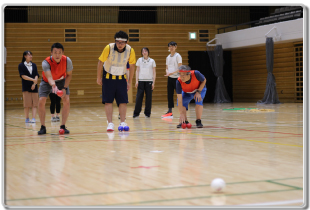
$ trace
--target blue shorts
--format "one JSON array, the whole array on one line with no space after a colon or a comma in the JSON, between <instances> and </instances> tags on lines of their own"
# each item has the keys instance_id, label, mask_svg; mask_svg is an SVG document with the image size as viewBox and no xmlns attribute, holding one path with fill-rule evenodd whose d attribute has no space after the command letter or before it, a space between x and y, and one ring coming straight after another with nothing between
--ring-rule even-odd
<instances>
[{"instance_id":1,"label":"blue shorts","mask_svg":"<svg viewBox=\"0 0 310 210\"><path fill-rule=\"evenodd\" d=\"M116 100L117 104L124 103L128 103L127 84L127 83L126 79L124 75L120 76L114 76L104 71L103 73L102 84L103 82L102 89L102 102L103 104L108 103L113 103L114 99Z\"/></svg>"},{"instance_id":2,"label":"blue shorts","mask_svg":"<svg viewBox=\"0 0 310 210\"><path fill-rule=\"evenodd\" d=\"M183 90L182 93L182 99L183 105L186 109L187 111L188 109L188 105L193 98L194 100L194 95L197 93L185 93ZM204 87L201 92L201 97L203 99L199 102L198 103L195 99L195 104L198 105L203 105L203 100L206 94L207 90L207 89L208 88Z\"/></svg>"}]
</instances>

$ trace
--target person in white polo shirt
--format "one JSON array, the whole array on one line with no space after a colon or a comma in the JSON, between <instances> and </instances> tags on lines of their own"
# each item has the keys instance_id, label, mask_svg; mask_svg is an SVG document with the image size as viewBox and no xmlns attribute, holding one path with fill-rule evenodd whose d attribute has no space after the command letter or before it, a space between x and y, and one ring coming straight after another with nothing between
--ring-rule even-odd
<instances>
[{"instance_id":1,"label":"person in white polo shirt","mask_svg":"<svg viewBox=\"0 0 310 210\"><path fill-rule=\"evenodd\" d=\"M151 58L149 56L149 48L146 47L142 48L141 53L143 57L139 58L136 63L137 68L136 71L136 82L135 87L138 88L136 98L136 102L134 111L133 115L133 119L139 116L142 108L142 104L144 95L144 91L146 96L144 113L146 118L150 117L151 113L152 99L152 92L154 88L155 84L156 74L156 65L155 61Z\"/></svg>"},{"instance_id":2,"label":"person in white polo shirt","mask_svg":"<svg viewBox=\"0 0 310 210\"><path fill-rule=\"evenodd\" d=\"M179 76L178 72L179 72L178 68L182 65L182 58L180 54L176 52L177 47L177 43L173 41L171 41L168 45L168 50L169 50L171 54L167 56L166 61L166 76L168 77L167 86L168 109L167 113L161 116L163 118L173 118L172 109L173 107L174 109L174 99L173 94L174 96L174 90L176 90L176 82Z\"/></svg>"}]
</instances>

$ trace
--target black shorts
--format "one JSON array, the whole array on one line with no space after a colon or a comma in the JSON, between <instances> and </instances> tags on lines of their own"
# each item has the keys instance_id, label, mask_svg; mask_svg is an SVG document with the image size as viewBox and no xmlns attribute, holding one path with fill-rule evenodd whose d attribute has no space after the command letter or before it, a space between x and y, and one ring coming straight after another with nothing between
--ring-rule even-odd
<instances>
[{"instance_id":1,"label":"black shorts","mask_svg":"<svg viewBox=\"0 0 310 210\"><path fill-rule=\"evenodd\" d=\"M110 74L105 71L103 73L102 84L103 82L102 89L102 102L103 104L108 103L113 103L114 99L116 100L117 104L124 103L128 103L127 83L127 81L125 75L119 76L115 76Z\"/></svg>"}]
</instances>

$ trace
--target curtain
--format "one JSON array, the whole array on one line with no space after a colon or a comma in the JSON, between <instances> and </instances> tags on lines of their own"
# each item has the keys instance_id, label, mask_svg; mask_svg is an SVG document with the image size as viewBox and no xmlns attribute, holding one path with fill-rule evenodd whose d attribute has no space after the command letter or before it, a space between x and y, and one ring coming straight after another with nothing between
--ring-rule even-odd
<instances>
[{"instance_id":1,"label":"curtain","mask_svg":"<svg viewBox=\"0 0 310 210\"><path fill-rule=\"evenodd\" d=\"M224 64L223 53L222 45L216 45L214 49L210 48L212 47L207 46L207 52L208 52L211 65L213 73L217 77L216 86L215 90L214 103L228 103L232 102L226 90L224 82L222 75L223 75L223 68Z\"/></svg>"},{"instance_id":2,"label":"curtain","mask_svg":"<svg viewBox=\"0 0 310 210\"><path fill-rule=\"evenodd\" d=\"M267 104L276 104L280 103L276 88L276 84L274 75L273 74L274 53L274 44L273 39L272 37L268 37L266 40L266 58L267 76L267 80L266 87L263 99L259 101L258 102L258 103Z\"/></svg>"}]
</instances>

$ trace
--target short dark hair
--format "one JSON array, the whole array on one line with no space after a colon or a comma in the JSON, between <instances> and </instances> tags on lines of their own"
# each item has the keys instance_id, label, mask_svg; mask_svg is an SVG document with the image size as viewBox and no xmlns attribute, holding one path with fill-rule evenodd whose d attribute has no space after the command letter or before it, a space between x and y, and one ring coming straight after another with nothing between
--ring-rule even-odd
<instances>
[{"instance_id":1,"label":"short dark hair","mask_svg":"<svg viewBox=\"0 0 310 210\"><path fill-rule=\"evenodd\" d=\"M141 55L143 56L142 52L144 48L146 51L147 49L148 55L149 57L149 49L147 47L143 47L141 50Z\"/></svg>"},{"instance_id":2,"label":"short dark hair","mask_svg":"<svg viewBox=\"0 0 310 210\"><path fill-rule=\"evenodd\" d=\"M26 60L26 58L24 56L28 54L31 54L32 56L32 52L28 50L26 51L24 51L22 61L23 64Z\"/></svg>"},{"instance_id":3,"label":"short dark hair","mask_svg":"<svg viewBox=\"0 0 310 210\"><path fill-rule=\"evenodd\" d=\"M177 46L177 43L173 41L172 41L168 43L168 48L171 44L173 46Z\"/></svg>"},{"instance_id":4,"label":"short dark hair","mask_svg":"<svg viewBox=\"0 0 310 210\"><path fill-rule=\"evenodd\" d=\"M118 33L117 31L114 37L114 39L119 38L127 39L128 42L128 34L127 33L123 31L119 31Z\"/></svg>"},{"instance_id":5,"label":"short dark hair","mask_svg":"<svg viewBox=\"0 0 310 210\"><path fill-rule=\"evenodd\" d=\"M63 52L64 50L64 48L62 44L58 43L54 43L51 47L51 52L52 52L54 48L62 49Z\"/></svg>"}]
</instances>

